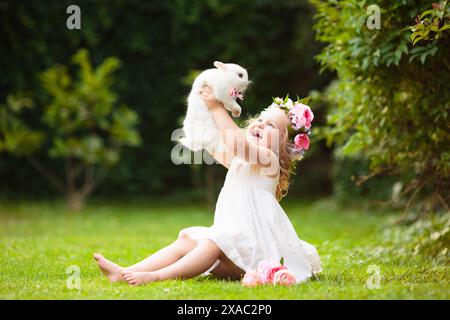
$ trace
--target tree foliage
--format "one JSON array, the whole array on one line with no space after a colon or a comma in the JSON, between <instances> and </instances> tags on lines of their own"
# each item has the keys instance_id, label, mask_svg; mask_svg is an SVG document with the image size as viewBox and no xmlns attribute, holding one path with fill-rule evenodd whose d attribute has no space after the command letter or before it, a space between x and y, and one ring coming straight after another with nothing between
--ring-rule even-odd
<instances>
[{"instance_id":1,"label":"tree foliage","mask_svg":"<svg viewBox=\"0 0 450 320\"><path fill-rule=\"evenodd\" d=\"M370 2L353 0L339 1L325 1L311 0L317 10L315 29L319 40L328 44L317 57L323 67L337 71L338 79L331 84L324 94L329 105L328 126L320 132L329 144L335 143L338 147L336 152L338 156L370 158L371 174L360 179L360 183L379 173L395 173L404 184L401 194L410 194L407 208L418 199L425 200L416 203L426 205L426 209L435 210L442 207L448 209L448 191L450 175L450 132L448 128L450 105L450 43L448 37L440 36L429 41L419 41L413 46L410 27L417 16L424 18L432 5L427 1L402 0L398 1L381 1L377 4L381 9L381 29L370 29L365 25L369 15L366 9Z\"/></svg>"},{"instance_id":2,"label":"tree foliage","mask_svg":"<svg viewBox=\"0 0 450 320\"><path fill-rule=\"evenodd\" d=\"M40 78L45 91L47 104L40 109L45 130L37 128L31 129L25 118L17 115L22 109L33 105L33 100L27 97L10 96L7 100L7 107L2 108L0 115L1 122L0 133L0 146L4 146L3 150L20 156L29 156L30 163L60 191L65 193L72 209L79 210L85 200L94 190L106 174L106 169L118 163L123 148L127 146L139 146L140 138L135 128L138 120L137 114L125 105L118 103L118 97L111 89L114 79L113 74L121 64L116 57L107 58L95 69L91 64L87 50L81 48L71 59L78 67L78 78L74 79L66 66L56 65L41 73ZM43 147L49 157L64 162L64 170L60 175L42 164L32 155Z\"/></svg>"},{"instance_id":3,"label":"tree foliage","mask_svg":"<svg viewBox=\"0 0 450 320\"><path fill-rule=\"evenodd\" d=\"M22 120L22 116L26 109L32 109L34 106L34 102L28 95L19 93L19 94L8 96L4 105L0 105L0 152L9 152L21 156L30 154L36 151L41 145L45 137L44 132L38 132L32 129Z\"/></svg>"},{"instance_id":4,"label":"tree foliage","mask_svg":"<svg viewBox=\"0 0 450 320\"><path fill-rule=\"evenodd\" d=\"M313 88L320 88L329 82L330 75L318 75L319 66L312 57L320 51L320 44L314 40L312 26L312 8L306 0L263 0L253 1L237 0L227 1L205 0L201 1L131 0L92 1L82 0L76 3L81 9L81 30L66 29L66 8L74 2L66 0L42 3L22 0L4 0L0 6L0 68L7 77L0 78L0 101L4 101L10 92L33 91L37 102L44 104L46 95L41 86L39 74L56 63L66 63L78 48L83 47L89 50L93 62L97 64L112 55L120 59L122 66L118 71L113 91L137 112L140 118L139 133L142 138L142 148L129 148L112 174L106 177L98 195L136 194L147 196L161 196L178 192L184 194L205 186L204 165L192 170L184 166L176 166L171 161L170 156L173 145L170 139L173 130L181 127L181 121L185 114L190 83L182 82L192 71L211 68L214 60L239 63L248 69L253 85L248 92L243 107L242 120L270 104L270 97L289 93L304 96ZM0 156L0 174L8 183L0 184L2 191L11 190L14 194L47 193L39 180L31 179L34 173L23 168L23 162ZM319 181L314 170L305 170L301 178L310 182L308 188L320 191L325 189L322 184L327 178L326 170L321 169ZM31 115L28 122L39 125L40 118ZM306 159L301 168L320 163ZM47 155L41 154L38 159L48 163ZM217 167L216 177L224 173ZM30 181L24 186L23 180Z\"/></svg>"},{"instance_id":5,"label":"tree foliage","mask_svg":"<svg viewBox=\"0 0 450 320\"><path fill-rule=\"evenodd\" d=\"M416 17L416 24L410 27L411 32L411 40L414 45L420 41L433 40L437 40L450 34L450 6L448 5L448 1L444 1L440 3L433 3L432 8L425 11Z\"/></svg>"}]
</instances>

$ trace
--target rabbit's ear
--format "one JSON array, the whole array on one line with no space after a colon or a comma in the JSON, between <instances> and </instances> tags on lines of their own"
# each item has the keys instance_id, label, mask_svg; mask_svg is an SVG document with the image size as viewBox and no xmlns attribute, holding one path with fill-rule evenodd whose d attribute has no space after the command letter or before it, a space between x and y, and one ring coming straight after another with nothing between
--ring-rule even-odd
<instances>
[{"instance_id":1,"label":"rabbit's ear","mask_svg":"<svg viewBox=\"0 0 450 320\"><path fill-rule=\"evenodd\" d=\"M219 61L215 61L214 64L215 67L224 71L227 70L227 69L224 63L223 63Z\"/></svg>"}]
</instances>

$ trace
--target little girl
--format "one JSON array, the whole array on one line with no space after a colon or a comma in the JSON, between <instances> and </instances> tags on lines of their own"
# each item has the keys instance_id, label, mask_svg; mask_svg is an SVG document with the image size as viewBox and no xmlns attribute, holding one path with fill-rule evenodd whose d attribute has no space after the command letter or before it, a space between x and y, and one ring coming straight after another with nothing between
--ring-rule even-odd
<instances>
[{"instance_id":1,"label":"little girl","mask_svg":"<svg viewBox=\"0 0 450 320\"><path fill-rule=\"evenodd\" d=\"M299 239L293 226L278 202L288 191L290 169L295 159L292 147L294 143L289 136L289 127L292 123L285 110L273 105L262 112L260 116L250 121L245 131L238 127L231 118L221 102L215 98L211 88L206 86L201 93L212 114L226 146L225 152L212 154L214 158L228 169L226 179L217 201L213 225L209 227L192 227L181 230L176 241L145 259L127 268L122 267L108 260L99 254L93 254L101 270L111 282L126 281L131 285L140 285L150 282L170 279L191 278L201 274L210 274L223 279L241 279L245 272L257 268L259 262L266 259L284 260L284 265L294 273L297 282L302 282L321 270L321 262L315 247Z\"/></svg>"}]
</instances>

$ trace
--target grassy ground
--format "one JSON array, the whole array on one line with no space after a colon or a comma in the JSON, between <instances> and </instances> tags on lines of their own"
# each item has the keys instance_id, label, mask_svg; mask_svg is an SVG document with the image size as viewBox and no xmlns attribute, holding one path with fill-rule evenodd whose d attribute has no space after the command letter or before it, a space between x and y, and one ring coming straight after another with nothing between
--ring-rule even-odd
<instances>
[{"instance_id":1,"label":"grassy ground","mask_svg":"<svg viewBox=\"0 0 450 320\"><path fill-rule=\"evenodd\" d=\"M226 282L207 277L200 277L184 281L170 281L155 283L142 287L131 287L126 284L110 284L101 274L92 257L92 252L99 252L122 265L132 264L173 241L181 228L196 225L210 226L214 216L203 208L192 205L175 205L147 203L94 204L79 214L68 213L61 204L32 203L0 204L0 299L449 299L449 267L436 265L423 259L402 260L395 257L371 254L383 243L383 230L390 215L351 209L344 210L336 207L332 201L321 201L309 204L291 203L283 204L300 237L316 246L321 256L324 270L319 279L292 287L270 287L244 288L237 282ZM80 268L80 290L68 288L66 269L73 264ZM376 265L380 270L381 280L379 289L367 289L366 283L372 273L367 271L370 265Z\"/></svg>"}]
</instances>

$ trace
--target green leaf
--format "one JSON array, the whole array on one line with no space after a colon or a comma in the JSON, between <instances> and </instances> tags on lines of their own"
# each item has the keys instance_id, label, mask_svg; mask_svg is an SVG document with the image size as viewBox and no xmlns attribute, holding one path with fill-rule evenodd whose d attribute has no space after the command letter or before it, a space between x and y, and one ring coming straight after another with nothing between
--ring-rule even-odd
<instances>
[{"instance_id":1,"label":"green leaf","mask_svg":"<svg viewBox=\"0 0 450 320\"><path fill-rule=\"evenodd\" d=\"M361 133L357 132L351 136L343 147L342 151L344 155L351 155L356 153L362 149L364 144L363 143L363 138Z\"/></svg>"},{"instance_id":2,"label":"green leaf","mask_svg":"<svg viewBox=\"0 0 450 320\"><path fill-rule=\"evenodd\" d=\"M439 32L439 27L433 24L430 26L430 30L434 32Z\"/></svg>"},{"instance_id":3,"label":"green leaf","mask_svg":"<svg viewBox=\"0 0 450 320\"><path fill-rule=\"evenodd\" d=\"M395 57L395 64L398 65L401 59L401 53L402 55L401 51L396 51L394 55Z\"/></svg>"},{"instance_id":4,"label":"green leaf","mask_svg":"<svg viewBox=\"0 0 450 320\"><path fill-rule=\"evenodd\" d=\"M421 33L419 32L413 32L410 37L412 42L413 41L414 41L415 38L419 36L420 36Z\"/></svg>"},{"instance_id":5,"label":"green leaf","mask_svg":"<svg viewBox=\"0 0 450 320\"><path fill-rule=\"evenodd\" d=\"M392 64L394 63L394 56L391 55L391 56L386 59L386 64L388 67Z\"/></svg>"},{"instance_id":6,"label":"green leaf","mask_svg":"<svg viewBox=\"0 0 450 320\"><path fill-rule=\"evenodd\" d=\"M450 24L447 24L442 27L440 29L441 32L446 30L450 29Z\"/></svg>"},{"instance_id":7,"label":"green leaf","mask_svg":"<svg viewBox=\"0 0 450 320\"><path fill-rule=\"evenodd\" d=\"M416 38L413 42L413 46L420 41L424 39L424 37L420 36Z\"/></svg>"},{"instance_id":8,"label":"green leaf","mask_svg":"<svg viewBox=\"0 0 450 320\"><path fill-rule=\"evenodd\" d=\"M429 52L429 53L431 56L435 56L435 55L437 52L439 48L436 46L432 48Z\"/></svg>"},{"instance_id":9,"label":"green leaf","mask_svg":"<svg viewBox=\"0 0 450 320\"><path fill-rule=\"evenodd\" d=\"M402 43L398 48L398 52L399 51L405 54L408 54L408 47L406 43Z\"/></svg>"},{"instance_id":10,"label":"green leaf","mask_svg":"<svg viewBox=\"0 0 450 320\"><path fill-rule=\"evenodd\" d=\"M427 10L422 13L419 18L419 20L421 20L426 16L431 14L434 10L432 9L428 10Z\"/></svg>"},{"instance_id":11,"label":"green leaf","mask_svg":"<svg viewBox=\"0 0 450 320\"><path fill-rule=\"evenodd\" d=\"M422 55L421 54L420 60L422 64L425 64L426 59L428 54L428 52L426 53Z\"/></svg>"},{"instance_id":12,"label":"green leaf","mask_svg":"<svg viewBox=\"0 0 450 320\"><path fill-rule=\"evenodd\" d=\"M299 102L303 104L308 105L309 101L310 101L310 97L309 96L301 99L299 99Z\"/></svg>"},{"instance_id":13,"label":"green leaf","mask_svg":"<svg viewBox=\"0 0 450 320\"><path fill-rule=\"evenodd\" d=\"M369 58L367 57L363 59L363 60L362 67L361 65L362 70L367 70L369 65Z\"/></svg>"}]
</instances>

